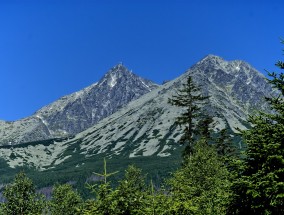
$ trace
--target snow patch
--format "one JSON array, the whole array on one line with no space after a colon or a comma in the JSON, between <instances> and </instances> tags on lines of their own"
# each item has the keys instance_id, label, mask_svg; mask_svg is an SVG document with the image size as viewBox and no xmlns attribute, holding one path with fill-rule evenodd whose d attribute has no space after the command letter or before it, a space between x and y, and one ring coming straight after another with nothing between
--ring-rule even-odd
<instances>
[{"instance_id":1,"label":"snow patch","mask_svg":"<svg viewBox=\"0 0 284 215\"><path fill-rule=\"evenodd\" d=\"M111 88L112 88L116 85L117 81L117 79L115 75L111 75L111 79L110 83L108 83Z\"/></svg>"},{"instance_id":2,"label":"snow patch","mask_svg":"<svg viewBox=\"0 0 284 215\"><path fill-rule=\"evenodd\" d=\"M252 79L252 77L249 77L246 83L248 85L251 83Z\"/></svg>"},{"instance_id":3,"label":"snow patch","mask_svg":"<svg viewBox=\"0 0 284 215\"><path fill-rule=\"evenodd\" d=\"M43 122L44 126L45 124L48 129L48 124L40 115L36 115L36 117L40 119L40 120Z\"/></svg>"},{"instance_id":4,"label":"snow patch","mask_svg":"<svg viewBox=\"0 0 284 215\"><path fill-rule=\"evenodd\" d=\"M150 90L150 87L141 80L140 80L144 86Z\"/></svg>"}]
</instances>

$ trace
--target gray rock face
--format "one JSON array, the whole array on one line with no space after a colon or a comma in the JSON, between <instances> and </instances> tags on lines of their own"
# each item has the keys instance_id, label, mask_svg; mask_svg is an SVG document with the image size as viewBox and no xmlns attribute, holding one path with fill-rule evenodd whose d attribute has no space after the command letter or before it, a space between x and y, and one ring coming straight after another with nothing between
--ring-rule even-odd
<instances>
[{"instance_id":1,"label":"gray rock face","mask_svg":"<svg viewBox=\"0 0 284 215\"><path fill-rule=\"evenodd\" d=\"M75 134L80 132L93 125L102 119L110 115L130 102L149 92L159 86L152 82L141 78L130 72L121 63L110 70L99 82L76 93L62 98L56 102L39 110L35 115L44 121L47 125L52 134L63 131L69 134Z\"/></svg>"},{"instance_id":2,"label":"gray rock face","mask_svg":"<svg viewBox=\"0 0 284 215\"><path fill-rule=\"evenodd\" d=\"M102 119L110 115L130 102L158 87L158 85L148 80L146 80L134 74L121 64L119 64L108 71L100 81L78 92L65 96L54 102L38 110L33 116L14 122L0 122L0 143L5 144L9 143L14 144L25 142L72 135L80 132L95 124Z\"/></svg>"},{"instance_id":3,"label":"gray rock face","mask_svg":"<svg viewBox=\"0 0 284 215\"><path fill-rule=\"evenodd\" d=\"M235 132L235 127L245 128L244 123L249 114L258 109L267 110L267 105L263 98L275 93L269 84L265 81L265 77L248 64L242 61L226 61L219 57L213 55L209 55L203 59L192 67L182 76L161 86L156 85L150 81L141 78L129 71L121 64L114 67L98 82L82 90L61 98L53 103L44 107L38 111L32 116L18 121L12 122L0 121L0 143L3 145L12 144L72 135L76 134L96 124L105 118L120 110L132 108L129 112L137 115L128 114L123 124L134 127L139 128L145 123L149 122L153 119L148 116L156 116L155 112L160 114L159 119L156 119L151 123L156 125L152 129L144 127L146 129L142 131L161 130L156 124L167 124L163 132L166 134L168 127L172 126L174 119L179 112L176 107L172 107L167 103L167 99L176 92L176 89L182 86L185 81L187 76L191 75L196 84L201 86L202 90L205 95L210 95L210 102L205 108L208 113L215 117L219 129L228 126ZM112 125L121 127L122 120L112 123ZM143 104L133 111L132 106L136 106L142 102ZM137 140L142 138L138 134L142 133L137 131ZM138 120L139 124L135 124L134 120ZM132 105L128 104L132 100ZM115 126L111 130L115 131ZM161 113L170 113L165 115ZM144 137L148 135L143 133ZM117 132L116 136L121 132Z\"/></svg>"},{"instance_id":4,"label":"gray rock face","mask_svg":"<svg viewBox=\"0 0 284 215\"><path fill-rule=\"evenodd\" d=\"M137 78L137 83L131 81L123 90L132 92L128 88L133 83L132 87L141 86L132 93L127 93L123 98L132 98L132 94L139 94L141 88L149 89L149 92L119 109L111 115L99 121L93 126L79 133L75 137L68 140L55 141L49 145L39 144L26 147L16 147L12 149L5 147L0 149L0 157L6 160L10 167L14 167L26 165L33 166L41 170L52 168L57 165L64 165L64 161L71 161L78 167L87 162L87 158L103 153L109 157L118 155L124 157L153 156L167 157L172 155L179 145L177 142L182 134L182 129L174 124L176 117L181 114L183 110L169 104L167 99L176 94L176 90L186 83L187 77L191 75L195 83L200 86L203 93L210 96L209 103L202 109L213 116L216 125L213 130L217 131L226 127L237 133L236 127L246 129L246 118L255 110L268 110L263 98L270 95L273 91L270 85L265 81L265 77L243 61L226 61L217 56L209 55L192 67L186 73L174 80L157 87L156 85L150 86L151 83ZM50 108L58 110L58 114L69 122L73 113L78 112L83 116L95 116L93 111L77 110L81 103L75 104L77 100L84 101L93 99L85 94L95 96L103 94L106 98L114 100L121 105L125 103L119 103L123 96L112 91L121 79L124 84L130 74L119 73L115 72L118 68L117 66L105 76L99 83L76 94L72 94L68 99L61 99L37 112L38 117L26 119L28 124L32 119L44 126L50 124L48 116L43 115L45 109L49 113ZM109 102L105 102L107 109L98 113L105 114L110 114L114 111L108 111L112 107ZM96 86L100 86L99 90L92 94L88 90ZM17 159L10 159L12 153ZM85 107L89 107L88 102L84 102ZM102 89L106 89L108 93L103 93ZM89 117L95 121L97 117ZM79 121L83 124L87 121ZM74 108L67 109L70 106ZM68 126L63 128L67 130Z\"/></svg>"},{"instance_id":5,"label":"gray rock face","mask_svg":"<svg viewBox=\"0 0 284 215\"><path fill-rule=\"evenodd\" d=\"M196 76L201 75L206 76L206 82L211 82L221 88L224 88L224 92L228 93L231 97L239 102L245 107L255 108L259 109L259 105L261 105L261 108L265 108L265 102L263 102L264 97L274 94L270 85L266 81L264 76L248 64L246 62L237 60L233 61L225 61L221 58L213 55L209 55L195 65L192 69ZM206 86L205 82L203 85Z\"/></svg>"}]
</instances>

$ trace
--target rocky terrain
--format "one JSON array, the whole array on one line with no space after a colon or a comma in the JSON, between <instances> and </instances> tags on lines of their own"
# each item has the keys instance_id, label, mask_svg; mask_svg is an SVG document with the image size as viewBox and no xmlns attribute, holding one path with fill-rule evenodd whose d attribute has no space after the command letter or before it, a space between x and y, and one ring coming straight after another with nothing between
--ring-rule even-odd
<instances>
[{"instance_id":1,"label":"rocky terrain","mask_svg":"<svg viewBox=\"0 0 284 215\"><path fill-rule=\"evenodd\" d=\"M102 119L122 108L131 101L136 99L158 87L158 85L150 81L137 76L121 64L118 64L105 74L105 76L98 82L82 90L63 97L56 101L40 109L32 116L16 121L10 122L0 121L0 145L13 145L26 142L49 139L51 138L68 136L76 134L86 129L95 124Z\"/></svg>"},{"instance_id":2,"label":"rocky terrain","mask_svg":"<svg viewBox=\"0 0 284 215\"><path fill-rule=\"evenodd\" d=\"M11 168L27 165L42 170L46 170L67 164L79 168L85 164L86 160L101 155L107 156L109 158L117 156L127 158L131 158L147 156L170 157L179 146L177 142L181 135L181 128L174 124L175 119L183 110L169 104L168 99L185 83L188 76L192 76L195 83L201 86L204 95L210 95L208 104L202 109L214 118L215 124L214 131L227 127L233 136L237 127L244 130L248 125L247 116L257 110L267 110L267 105L264 100L264 96L270 96L274 93L271 87L266 81L264 76L248 64L242 61L227 61L217 56L209 55L193 66L182 75L176 79L159 86L137 77L137 81L142 89L148 89L148 93L141 94L139 90L134 91L141 97L128 103L120 101L121 96L113 96L108 92L106 97L114 99L118 105L110 111L101 112L100 116L108 116L100 120L93 115L91 123L97 122L95 125L79 133L72 138L55 140L43 143L21 145L14 147L0 147L0 155ZM62 129L69 131L68 123L76 117L71 118L68 111L64 111L64 98L46 107L36 113L31 119L38 120L45 125L49 125L56 116L61 116L66 120L66 125L62 122ZM97 84L72 95L67 98L74 98L68 105L74 104L74 109L69 110L76 110L84 116L95 112L82 111L78 106L79 102L88 98L80 95L88 95L88 89L95 86L103 86L109 91L116 86L118 78L110 78L121 73L110 72ZM48 114L51 107L55 109L57 114L52 114L53 118ZM41 126L45 128L56 130L56 127ZM77 122L84 125L84 117ZM120 66L114 67L113 71L124 67ZM129 86L125 86L127 93ZM124 96L130 99L131 96Z\"/></svg>"}]
</instances>

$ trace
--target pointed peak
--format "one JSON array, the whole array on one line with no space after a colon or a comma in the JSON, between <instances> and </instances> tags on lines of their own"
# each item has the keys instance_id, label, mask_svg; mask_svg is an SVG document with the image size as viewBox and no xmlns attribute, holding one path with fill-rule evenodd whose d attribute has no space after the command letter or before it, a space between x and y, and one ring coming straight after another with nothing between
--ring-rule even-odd
<instances>
[{"instance_id":1,"label":"pointed peak","mask_svg":"<svg viewBox=\"0 0 284 215\"><path fill-rule=\"evenodd\" d=\"M131 71L129 71L129 69L125 66L124 65L122 62L120 62L114 66L109 70L107 74L109 73L113 74L118 73L131 73Z\"/></svg>"},{"instance_id":2,"label":"pointed peak","mask_svg":"<svg viewBox=\"0 0 284 215\"><path fill-rule=\"evenodd\" d=\"M120 62L114 66L108 71L105 74L103 78L99 81L99 85L104 84L102 83L107 83L111 88L115 86L119 81L122 77L132 77L133 75L133 74L129 69L124 66L122 62Z\"/></svg>"},{"instance_id":3,"label":"pointed peak","mask_svg":"<svg viewBox=\"0 0 284 215\"><path fill-rule=\"evenodd\" d=\"M219 56L211 54L208 55L203 58L198 62L208 62L217 63L228 64L249 65L248 63L243 60L226 60L223 58Z\"/></svg>"},{"instance_id":4,"label":"pointed peak","mask_svg":"<svg viewBox=\"0 0 284 215\"><path fill-rule=\"evenodd\" d=\"M204 61L224 61L224 59L223 58L216 55L210 54L208 54L208 55L204 57L201 61L201 62Z\"/></svg>"},{"instance_id":5,"label":"pointed peak","mask_svg":"<svg viewBox=\"0 0 284 215\"><path fill-rule=\"evenodd\" d=\"M206 56L202 59L195 65L193 66L204 66L208 67L206 66L222 67L222 68L227 66L229 62L225 60L221 57L220 57L216 55L210 54Z\"/></svg>"},{"instance_id":6,"label":"pointed peak","mask_svg":"<svg viewBox=\"0 0 284 215\"><path fill-rule=\"evenodd\" d=\"M152 82L137 75L130 70L126 67L125 68L124 64L121 62L117 64L108 71L105 74L102 79L98 82L98 86L101 86L102 84L106 84L110 87L112 88L113 87L117 84L119 83L123 85L124 83L124 86L127 81L128 85L130 83L142 86L142 88L145 87L148 89L148 88L151 90L156 88L157 86L158 85Z\"/></svg>"},{"instance_id":7,"label":"pointed peak","mask_svg":"<svg viewBox=\"0 0 284 215\"><path fill-rule=\"evenodd\" d=\"M114 66L113 69L117 69L122 68L127 69L123 63L124 62L120 62Z\"/></svg>"}]
</instances>

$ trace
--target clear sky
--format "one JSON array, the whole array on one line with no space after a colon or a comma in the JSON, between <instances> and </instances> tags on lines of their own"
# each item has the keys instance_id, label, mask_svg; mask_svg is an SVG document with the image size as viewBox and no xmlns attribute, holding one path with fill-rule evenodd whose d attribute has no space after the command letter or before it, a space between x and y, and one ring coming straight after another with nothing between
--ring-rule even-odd
<instances>
[{"instance_id":1,"label":"clear sky","mask_svg":"<svg viewBox=\"0 0 284 215\"><path fill-rule=\"evenodd\" d=\"M158 83L176 78L199 60L208 54L214 54L222 57L227 60L241 59L246 61L260 71L277 69L273 64L278 60L283 60L283 53L284 45L280 45L280 38L284 36L284 0L150 0L33 0L0 0L0 72L1 76L0 91L0 120L16 120L30 115L43 106L48 104L65 95L79 90L97 81L112 67L122 61L127 68L132 69L134 73Z\"/></svg>"}]
</instances>

